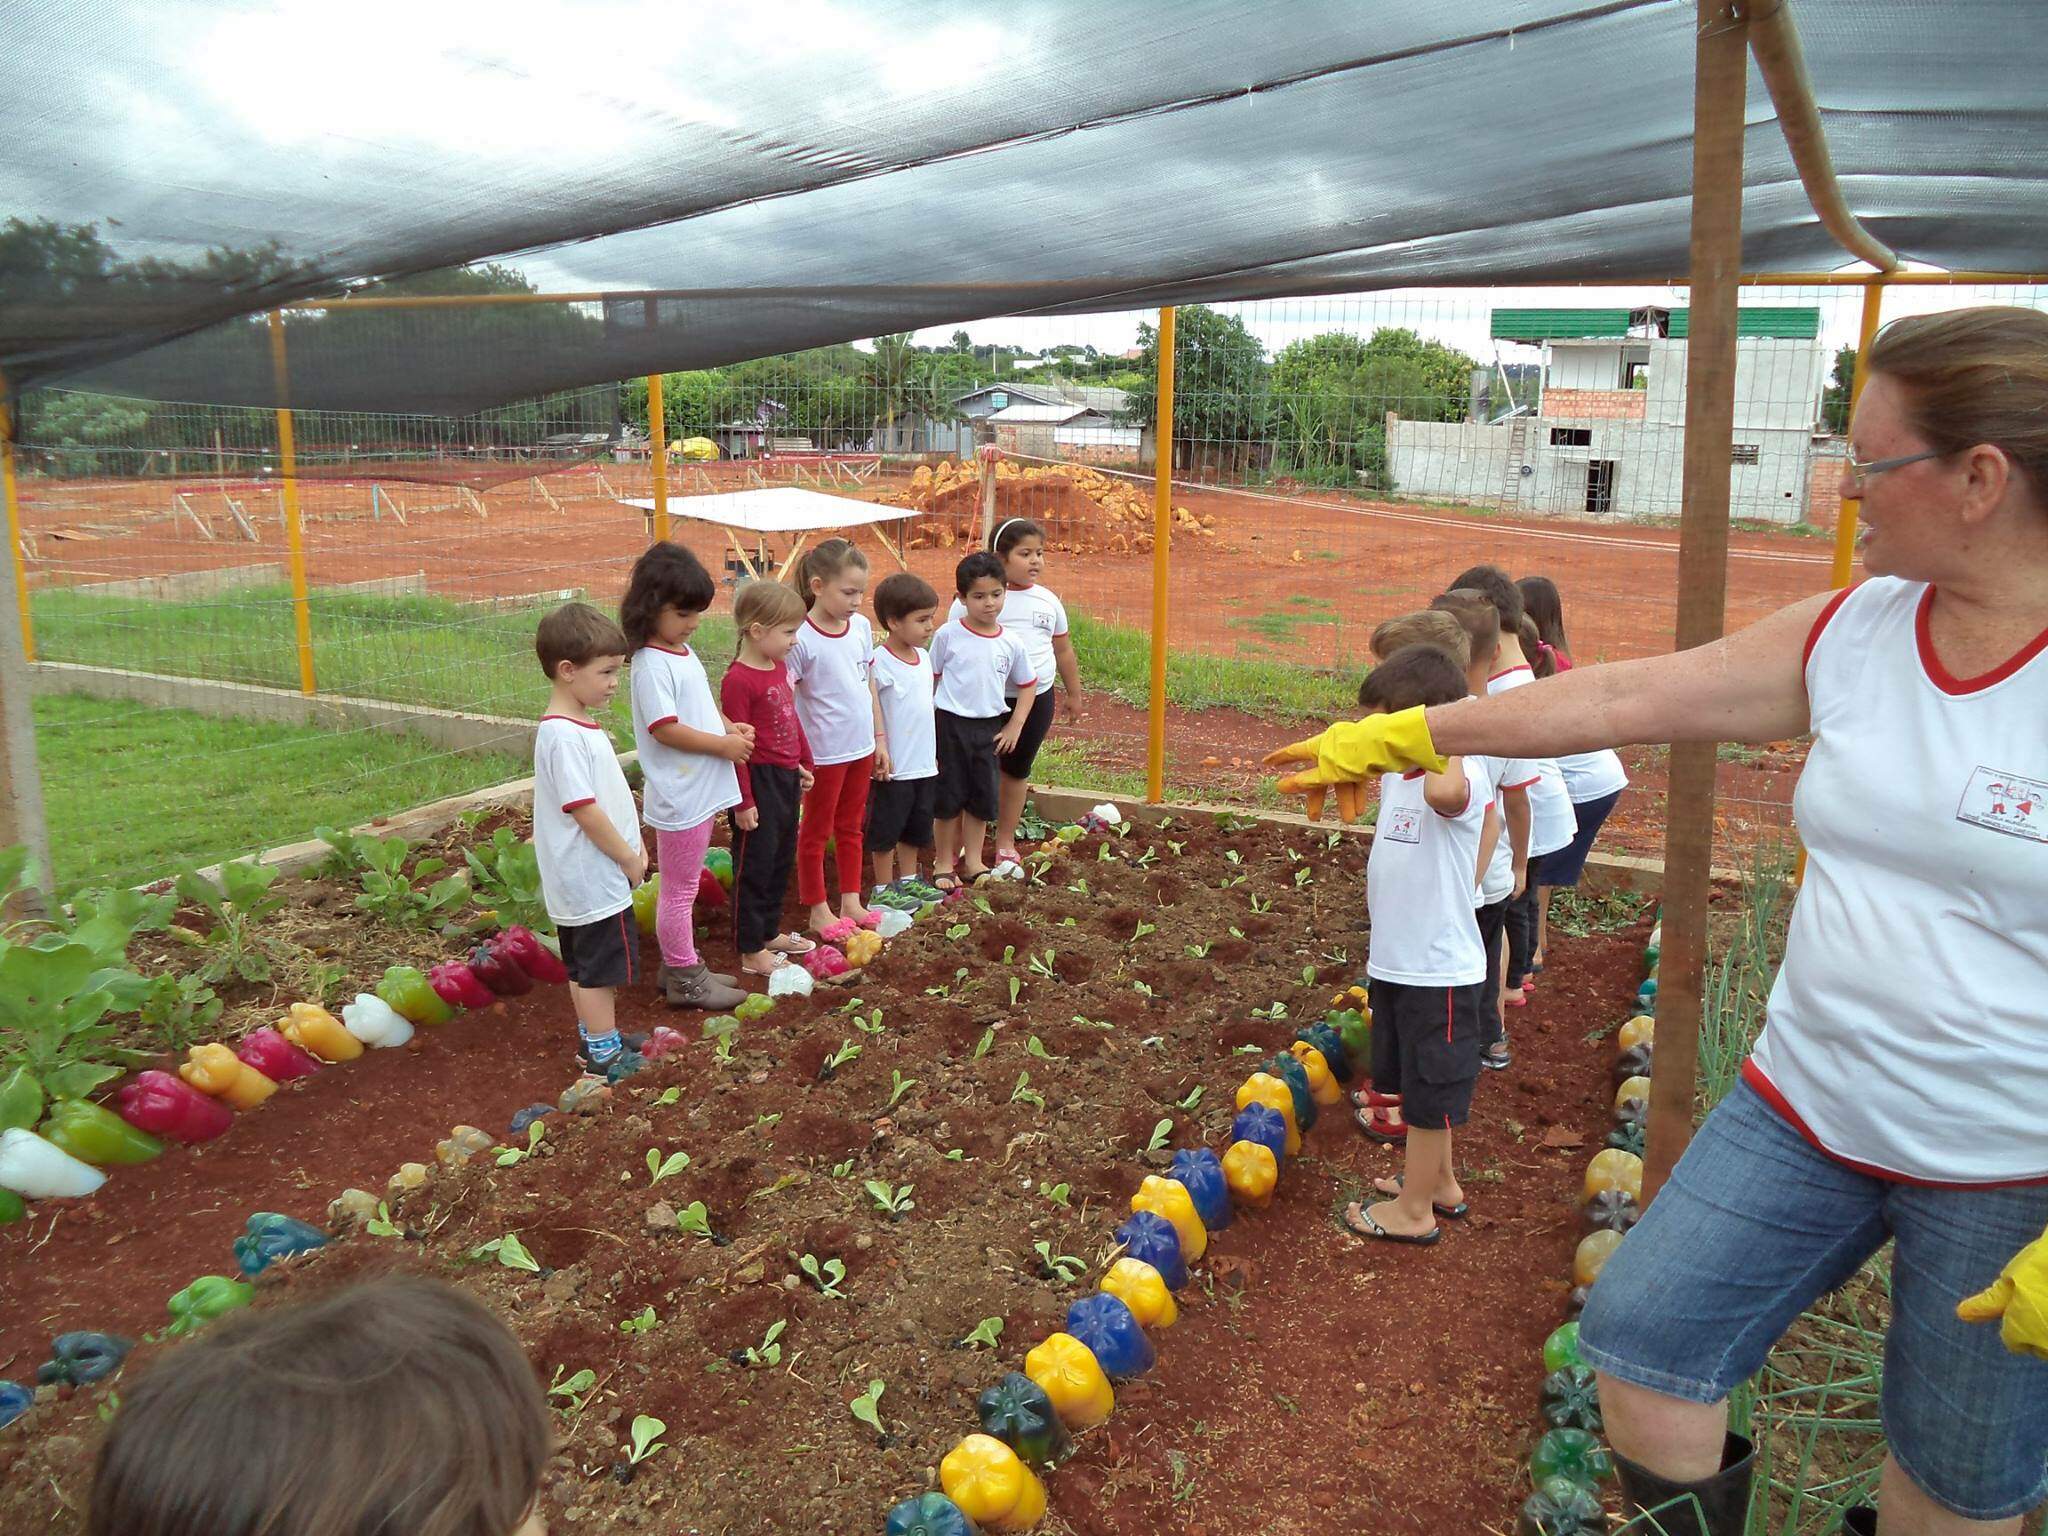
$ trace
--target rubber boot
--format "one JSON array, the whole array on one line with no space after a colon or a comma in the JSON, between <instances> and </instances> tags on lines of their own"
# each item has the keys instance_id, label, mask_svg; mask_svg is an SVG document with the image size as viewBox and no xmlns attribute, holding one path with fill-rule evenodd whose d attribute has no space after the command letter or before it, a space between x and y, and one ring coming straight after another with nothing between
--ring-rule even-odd
<instances>
[{"instance_id":1,"label":"rubber boot","mask_svg":"<svg viewBox=\"0 0 2048 1536\"><path fill-rule=\"evenodd\" d=\"M1845 1536L1877 1536L1877 1512L1872 1506L1859 1505L1845 1512L1840 1528Z\"/></svg>"},{"instance_id":2,"label":"rubber boot","mask_svg":"<svg viewBox=\"0 0 2048 1536\"><path fill-rule=\"evenodd\" d=\"M1649 1511L1664 1536L1743 1536L1747 1521L1754 1461L1752 1442L1731 1432L1725 1438L1721 1470L1707 1479L1685 1484L1656 1475L1617 1453L1614 1457L1628 1513Z\"/></svg>"},{"instance_id":3,"label":"rubber boot","mask_svg":"<svg viewBox=\"0 0 2048 1536\"><path fill-rule=\"evenodd\" d=\"M745 992L714 980L706 967L700 964L693 967L669 968L663 984L663 994L667 1002L673 1006L725 1013L738 1006L749 995Z\"/></svg>"},{"instance_id":4,"label":"rubber boot","mask_svg":"<svg viewBox=\"0 0 2048 1536\"><path fill-rule=\"evenodd\" d=\"M659 966L657 978L657 989L666 994L671 977L679 974L678 969L670 967L664 960ZM732 987L738 985L738 978L734 975L711 970L706 967L704 971L709 980L721 986Z\"/></svg>"}]
</instances>

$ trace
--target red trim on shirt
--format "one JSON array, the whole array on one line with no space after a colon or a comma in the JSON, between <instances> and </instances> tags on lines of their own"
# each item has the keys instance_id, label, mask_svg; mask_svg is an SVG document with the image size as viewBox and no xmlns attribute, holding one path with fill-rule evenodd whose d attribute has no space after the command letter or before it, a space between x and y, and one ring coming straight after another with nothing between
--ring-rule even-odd
<instances>
[{"instance_id":1,"label":"red trim on shirt","mask_svg":"<svg viewBox=\"0 0 2048 1536\"><path fill-rule=\"evenodd\" d=\"M1006 637L1006 631L1000 626L993 632L984 632L976 630L963 618L960 622L964 632L983 638L992 640Z\"/></svg>"},{"instance_id":2,"label":"red trim on shirt","mask_svg":"<svg viewBox=\"0 0 2048 1536\"><path fill-rule=\"evenodd\" d=\"M680 718L672 713L670 716L663 717L648 724L646 728L650 735L661 726L672 723L678 723Z\"/></svg>"},{"instance_id":3,"label":"red trim on shirt","mask_svg":"<svg viewBox=\"0 0 2048 1536\"><path fill-rule=\"evenodd\" d=\"M1468 773L1465 779L1466 792L1464 800L1456 811L1452 812L1437 811L1437 814L1445 819L1456 819L1464 815L1471 805L1471 780ZM1431 809L1436 809L1433 805Z\"/></svg>"},{"instance_id":4,"label":"red trim on shirt","mask_svg":"<svg viewBox=\"0 0 2048 1536\"><path fill-rule=\"evenodd\" d=\"M1968 679L1956 679L1941 662L1932 645L1930 629L1931 613L1936 590L1931 584L1924 594L1916 612L1915 631L1920 658L1930 680L1945 693L1953 696L1969 694L1989 687L2013 675L2048 648L2048 628L2037 636L2004 662L1991 670Z\"/></svg>"},{"instance_id":5,"label":"red trim on shirt","mask_svg":"<svg viewBox=\"0 0 2048 1536\"><path fill-rule=\"evenodd\" d=\"M1856 588L1854 584L1837 592L1825 606L1816 619L1805 642L1802 655L1802 671L1809 662L1824 629L1841 606Z\"/></svg>"},{"instance_id":6,"label":"red trim on shirt","mask_svg":"<svg viewBox=\"0 0 2048 1536\"><path fill-rule=\"evenodd\" d=\"M569 813L583 806L596 803L596 797L591 796L563 804L562 809L564 813Z\"/></svg>"},{"instance_id":7,"label":"red trim on shirt","mask_svg":"<svg viewBox=\"0 0 2048 1536\"><path fill-rule=\"evenodd\" d=\"M1526 672L1534 670L1529 664L1525 663L1505 668L1500 671L1490 675L1487 679L1488 683L1516 672Z\"/></svg>"},{"instance_id":8,"label":"red trim on shirt","mask_svg":"<svg viewBox=\"0 0 2048 1536\"><path fill-rule=\"evenodd\" d=\"M1517 790L1524 790L1540 782L1541 778L1540 774L1527 780L1512 784L1505 784L1501 786L1502 791Z\"/></svg>"},{"instance_id":9,"label":"red trim on shirt","mask_svg":"<svg viewBox=\"0 0 2048 1536\"><path fill-rule=\"evenodd\" d=\"M546 714L539 718L543 720L561 720L594 730L602 728L597 722L577 719L573 717L556 714Z\"/></svg>"},{"instance_id":10,"label":"red trim on shirt","mask_svg":"<svg viewBox=\"0 0 2048 1536\"><path fill-rule=\"evenodd\" d=\"M1036 583L1021 585L1006 582L1006 591L1019 593L1028 592L1035 589Z\"/></svg>"},{"instance_id":11,"label":"red trim on shirt","mask_svg":"<svg viewBox=\"0 0 2048 1536\"><path fill-rule=\"evenodd\" d=\"M646 648L686 658L692 655L686 644L679 649L670 647L651 640L647 642Z\"/></svg>"},{"instance_id":12,"label":"red trim on shirt","mask_svg":"<svg viewBox=\"0 0 2048 1536\"><path fill-rule=\"evenodd\" d=\"M850 619L842 630L837 633L823 630L807 612L804 623L825 638L834 639L844 638L850 631L851 626Z\"/></svg>"},{"instance_id":13,"label":"red trim on shirt","mask_svg":"<svg viewBox=\"0 0 2048 1536\"><path fill-rule=\"evenodd\" d=\"M882 646L877 647L870 662L871 667L881 655L886 654L899 665L908 666L914 669L924 664L926 653L917 647L912 646L913 658L910 662L904 662L886 643Z\"/></svg>"},{"instance_id":14,"label":"red trim on shirt","mask_svg":"<svg viewBox=\"0 0 2048 1536\"><path fill-rule=\"evenodd\" d=\"M1881 1168L1839 1154L1826 1147L1752 1058L1745 1058L1741 1070L1743 1080L1767 1102L1785 1121L1817 1150L1832 1161L1866 1176L1890 1183L1936 1189L1992 1189L2048 1185L2048 1175L2000 1181L1945 1181L1924 1179Z\"/></svg>"}]
</instances>

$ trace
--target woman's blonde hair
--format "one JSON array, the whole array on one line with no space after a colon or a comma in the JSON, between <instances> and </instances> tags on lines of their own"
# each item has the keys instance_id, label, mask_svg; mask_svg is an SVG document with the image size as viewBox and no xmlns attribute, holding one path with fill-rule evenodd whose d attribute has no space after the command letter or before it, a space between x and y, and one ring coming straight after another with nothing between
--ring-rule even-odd
<instances>
[{"instance_id":1,"label":"woman's blonde hair","mask_svg":"<svg viewBox=\"0 0 2048 1536\"><path fill-rule=\"evenodd\" d=\"M1869 371L1884 374L1903 388L1907 416L1918 435L1936 450L1949 455L1982 444L1999 447L2025 476L2036 499L2048 497L2048 313L2015 306L1982 306L1898 319L1883 328L1870 346Z\"/></svg>"},{"instance_id":2,"label":"woman's blonde hair","mask_svg":"<svg viewBox=\"0 0 2048 1536\"><path fill-rule=\"evenodd\" d=\"M736 634L736 648L745 644L749 630L757 624L770 628L803 620L807 611L806 602L790 587L771 580L752 580L739 588L734 601L734 623Z\"/></svg>"}]
</instances>

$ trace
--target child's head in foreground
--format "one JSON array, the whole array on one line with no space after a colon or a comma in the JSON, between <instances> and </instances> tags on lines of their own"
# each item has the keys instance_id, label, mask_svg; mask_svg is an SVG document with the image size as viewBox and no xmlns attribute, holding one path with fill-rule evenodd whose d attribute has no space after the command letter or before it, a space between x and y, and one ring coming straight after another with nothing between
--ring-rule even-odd
<instances>
[{"instance_id":1,"label":"child's head in foreground","mask_svg":"<svg viewBox=\"0 0 2048 1536\"><path fill-rule=\"evenodd\" d=\"M1388 654L1366 677L1359 689L1359 703L1367 713L1396 713L1413 707L1446 704L1468 696L1465 672L1451 653L1431 643L1406 644Z\"/></svg>"},{"instance_id":2,"label":"child's head in foreground","mask_svg":"<svg viewBox=\"0 0 2048 1536\"><path fill-rule=\"evenodd\" d=\"M537 1536L545 1529L533 1510L553 1439L539 1383L512 1333L475 1299L436 1280L395 1277L346 1288L306 1302L231 1315L164 1357L126 1394L99 1454L86 1536Z\"/></svg>"},{"instance_id":3,"label":"child's head in foreground","mask_svg":"<svg viewBox=\"0 0 2048 1536\"><path fill-rule=\"evenodd\" d=\"M596 708L608 701L616 689L629 644L620 628L610 617L588 604L573 602L562 605L540 619L535 638L536 655L551 684L564 688L585 708Z\"/></svg>"},{"instance_id":4,"label":"child's head in foreground","mask_svg":"<svg viewBox=\"0 0 2048 1536\"><path fill-rule=\"evenodd\" d=\"M1376 662L1383 661L1397 651L1411 645L1431 645L1449 654L1462 670L1470 666L1470 647L1465 630L1451 614L1430 610L1422 610L1387 620L1375 628L1370 638L1370 648Z\"/></svg>"},{"instance_id":5,"label":"child's head in foreground","mask_svg":"<svg viewBox=\"0 0 2048 1536\"><path fill-rule=\"evenodd\" d=\"M876 617L887 635L903 644L915 647L927 643L935 626L939 598L931 585L916 574L905 571L886 576L875 588L873 603Z\"/></svg>"}]
</instances>

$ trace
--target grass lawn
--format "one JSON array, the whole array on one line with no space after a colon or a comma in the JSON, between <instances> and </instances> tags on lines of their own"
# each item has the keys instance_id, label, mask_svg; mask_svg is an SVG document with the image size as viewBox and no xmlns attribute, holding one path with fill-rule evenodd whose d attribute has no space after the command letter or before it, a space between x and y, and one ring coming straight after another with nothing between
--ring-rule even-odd
<instances>
[{"instance_id":1,"label":"grass lawn","mask_svg":"<svg viewBox=\"0 0 2048 1536\"><path fill-rule=\"evenodd\" d=\"M524 776L531 766L511 754L461 755L437 753L417 739L370 731L341 735L316 728L213 718L182 710L149 708L73 695L55 695L35 700L39 756L56 887L65 892L82 884L134 883L312 836L320 825L348 826L404 808Z\"/></svg>"}]
</instances>

